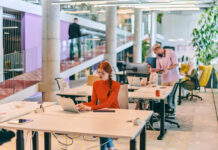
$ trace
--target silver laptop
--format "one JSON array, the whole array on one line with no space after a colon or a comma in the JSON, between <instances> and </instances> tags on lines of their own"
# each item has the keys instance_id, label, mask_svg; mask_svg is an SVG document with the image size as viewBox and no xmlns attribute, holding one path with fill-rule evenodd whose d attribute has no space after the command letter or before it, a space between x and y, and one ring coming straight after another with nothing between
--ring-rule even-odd
<instances>
[{"instance_id":1,"label":"silver laptop","mask_svg":"<svg viewBox=\"0 0 218 150\"><path fill-rule=\"evenodd\" d=\"M73 100L72 99L59 96L56 96L57 99L59 104L60 104L64 111L68 111L72 112L79 113L79 110L76 106Z\"/></svg>"},{"instance_id":2,"label":"silver laptop","mask_svg":"<svg viewBox=\"0 0 218 150\"><path fill-rule=\"evenodd\" d=\"M127 76L128 82L129 85L132 86L141 86L141 81L139 77L137 77Z\"/></svg>"}]
</instances>

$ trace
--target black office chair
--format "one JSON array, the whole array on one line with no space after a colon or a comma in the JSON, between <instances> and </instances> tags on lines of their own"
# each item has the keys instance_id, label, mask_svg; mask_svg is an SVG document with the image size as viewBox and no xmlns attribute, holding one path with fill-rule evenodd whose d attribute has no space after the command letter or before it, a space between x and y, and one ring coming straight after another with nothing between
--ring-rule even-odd
<instances>
[{"instance_id":1,"label":"black office chair","mask_svg":"<svg viewBox=\"0 0 218 150\"><path fill-rule=\"evenodd\" d=\"M178 123L174 121L171 120L176 118L174 116L175 110L175 106L174 102L176 95L177 97L176 93L179 86L179 83L175 83L174 87L173 87L172 91L167 99L167 104L165 104L165 114L166 112L165 122L166 122L177 125L178 128L180 128L180 127L179 123ZM160 103L154 103L153 107L153 111L156 113L160 114Z\"/></svg>"},{"instance_id":2,"label":"black office chair","mask_svg":"<svg viewBox=\"0 0 218 150\"><path fill-rule=\"evenodd\" d=\"M199 90L200 92L200 83L198 79L198 75L197 70L194 69L191 74L192 75L187 75L187 76L189 79L182 82L181 84L182 84L181 86L185 89L192 92L191 93L191 94L188 95L187 100L189 96L191 97L190 100L193 100L193 97L200 98L198 99L203 100L202 97L198 96L199 95L194 95L193 91L195 90Z\"/></svg>"}]
</instances>

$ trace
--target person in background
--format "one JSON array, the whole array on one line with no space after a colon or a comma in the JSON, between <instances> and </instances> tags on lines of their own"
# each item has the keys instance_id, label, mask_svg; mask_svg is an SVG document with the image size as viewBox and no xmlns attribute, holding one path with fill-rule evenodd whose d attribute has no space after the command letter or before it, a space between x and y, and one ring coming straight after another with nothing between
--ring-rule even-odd
<instances>
[{"instance_id":1,"label":"person in background","mask_svg":"<svg viewBox=\"0 0 218 150\"><path fill-rule=\"evenodd\" d=\"M179 79L178 61L174 51L168 49L164 49L159 45L161 44L155 44L152 48L153 52L157 55L156 64L156 69L151 70L154 72L161 72L162 74L161 78L163 87L164 86L173 86Z\"/></svg>"},{"instance_id":2,"label":"person in background","mask_svg":"<svg viewBox=\"0 0 218 150\"><path fill-rule=\"evenodd\" d=\"M156 82L156 72L152 72L152 69L151 64L148 63L148 71L149 77L147 78L142 78L141 82L141 86L145 86L149 84L155 84Z\"/></svg>"},{"instance_id":3,"label":"person in background","mask_svg":"<svg viewBox=\"0 0 218 150\"><path fill-rule=\"evenodd\" d=\"M148 68L149 78L149 82L148 80L149 84L156 84L156 72L152 72L152 69L151 64L148 64Z\"/></svg>"},{"instance_id":4,"label":"person in background","mask_svg":"<svg viewBox=\"0 0 218 150\"><path fill-rule=\"evenodd\" d=\"M101 63L100 64L98 67L98 73L100 80L94 82L93 87L92 98L91 102L87 103L78 104L77 107L82 111L87 111L99 109L108 108L112 108L119 109L120 107L118 101L118 95L120 87L120 84L112 79L112 69L111 65L107 62L106 61ZM100 144L101 150L114 150L114 146L113 141L111 138L104 137L100 137ZM97 103L98 101L98 105Z\"/></svg>"},{"instance_id":5,"label":"person in background","mask_svg":"<svg viewBox=\"0 0 218 150\"><path fill-rule=\"evenodd\" d=\"M199 84L198 79L198 73L195 67L194 68L194 64L190 59L188 63L189 69L187 73L185 73L185 78L181 80L183 88L182 88L183 90L182 91L184 96L189 97L187 96L191 94L187 92L189 91L184 90L186 89L190 86L196 87L194 86Z\"/></svg>"},{"instance_id":6,"label":"person in background","mask_svg":"<svg viewBox=\"0 0 218 150\"><path fill-rule=\"evenodd\" d=\"M70 43L70 60L73 61L74 61L74 42L73 42L75 38L75 44L77 45L78 51L78 56L79 60L82 60L81 53L81 43L80 39L81 35L80 26L78 23L78 18L74 18L74 23L70 24L68 32Z\"/></svg>"}]
</instances>

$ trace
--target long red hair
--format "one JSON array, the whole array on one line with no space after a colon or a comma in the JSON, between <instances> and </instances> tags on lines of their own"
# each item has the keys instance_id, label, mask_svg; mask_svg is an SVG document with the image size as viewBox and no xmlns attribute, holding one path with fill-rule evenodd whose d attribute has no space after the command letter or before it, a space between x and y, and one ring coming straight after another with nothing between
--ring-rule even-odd
<instances>
[{"instance_id":1,"label":"long red hair","mask_svg":"<svg viewBox=\"0 0 218 150\"><path fill-rule=\"evenodd\" d=\"M105 61L101 63L100 63L98 67L98 69L102 69L109 74L109 80L110 90L108 94L108 97L110 95L112 84L112 68L109 62Z\"/></svg>"}]
</instances>

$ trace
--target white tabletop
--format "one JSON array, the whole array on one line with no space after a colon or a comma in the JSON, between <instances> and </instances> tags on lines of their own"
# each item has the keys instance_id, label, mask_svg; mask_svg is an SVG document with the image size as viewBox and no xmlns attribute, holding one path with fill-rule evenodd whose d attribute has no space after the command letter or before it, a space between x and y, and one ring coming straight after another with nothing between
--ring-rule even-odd
<instances>
[{"instance_id":1,"label":"white tabletop","mask_svg":"<svg viewBox=\"0 0 218 150\"><path fill-rule=\"evenodd\" d=\"M137 90L136 90L133 92L129 92L128 95L129 98L137 98L148 99L157 100L162 99L166 99L169 94L171 93L173 86L159 86L149 85L147 86L141 87ZM160 91L160 95L158 98L156 95L156 89L159 89Z\"/></svg>"},{"instance_id":2,"label":"white tabletop","mask_svg":"<svg viewBox=\"0 0 218 150\"><path fill-rule=\"evenodd\" d=\"M40 104L36 103L38 102L21 101L15 101L13 102L8 103L4 104L1 104L0 107L0 123L3 122L19 117L27 114L35 110L40 107ZM55 102L45 102L44 104L43 102L43 107L46 107L56 104Z\"/></svg>"},{"instance_id":3,"label":"white tabletop","mask_svg":"<svg viewBox=\"0 0 218 150\"><path fill-rule=\"evenodd\" d=\"M85 84L86 85L84 85L77 87L68 89L64 89L64 91L57 92L56 94L71 95L87 96L92 96L92 90L93 86L89 86Z\"/></svg>"},{"instance_id":4,"label":"white tabletop","mask_svg":"<svg viewBox=\"0 0 218 150\"><path fill-rule=\"evenodd\" d=\"M157 91L155 90L158 89L162 92L167 93L165 92L170 93L172 91L173 87L174 86L158 86L154 85L156 86L152 85L147 85L149 86L144 86L140 87L137 91L136 89L136 92L143 92L148 93Z\"/></svg>"},{"instance_id":5,"label":"white tabletop","mask_svg":"<svg viewBox=\"0 0 218 150\"><path fill-rule=\"evenodd\" d=\"M166 99L169 94L170 93L162 93L161 91L160 96L157 97L155 93L156 92L152 92L148 93L150 92L145 93L141 92L135 92L137 91L133 92L129 92L128 95L129 98L137 98L135 99L139 98L144 99L155 100Z\"/></svg>"},{"instance_id":6,"label":"white tabletop","mask_svg":"<svg viewBox=\"0 0 218 150\"><path fill-rule=\"evenodd\" d=\"M68 133L84 135L98 136L102 137L125 138L134 139L144 126L146 122L151 116L153 112L152 111L132 110L120 109L116 109L116 112L111 113L107 112L91 112L93 111L88 112L76 113L67 112L63 111L59 105L55 105L46 109L45 113L40 113L34 114L34 113L21 117L27 119L31 119L34 121L21 125L12 124L4 123L0 123L0 128L5 128L23 130L40 131L45 132L64 133ZM141 125L137 126L132 123L126 122L129 120L133 120L138 117L142 120Z\"/></svg>"},{"instance_id":7,"label":"white tabletop","mask_svg":"<svg viewBox=\"0 0 218 150\"><path fill-rule=\"evenodd\" d=\"M146 86L143 86L139 87L133 86L129 86L130 90L131 88L135 90L134 92L129 92L128 95L129 98L135 98L152 99L154 100L159 99L164 99L169 95L172 90L173 86L159 86L150 85ZM56 93L58 94L69 95L88 96L92 96L92 86L82 85L82 86L70 89L67 89L61 92ZM155 92L157 88L160 90L160 97L157 97L155 94Z\"/></svg>"}]
</instances>

